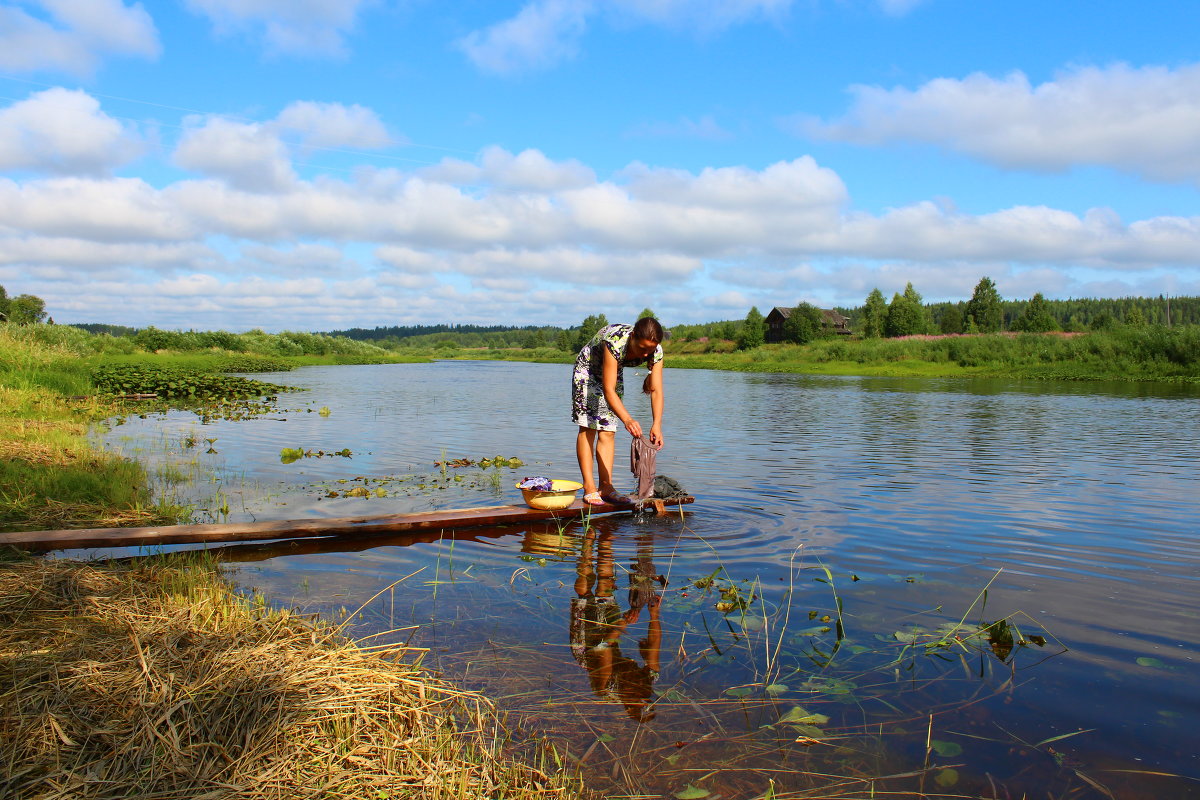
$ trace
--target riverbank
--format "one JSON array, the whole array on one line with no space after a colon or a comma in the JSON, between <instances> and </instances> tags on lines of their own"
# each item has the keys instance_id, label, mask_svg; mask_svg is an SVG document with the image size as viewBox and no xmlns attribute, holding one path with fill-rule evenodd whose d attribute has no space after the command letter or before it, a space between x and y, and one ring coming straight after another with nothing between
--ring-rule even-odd
<instances>
[{"instance_id":1,"label":"riverbank","mask_svg":"<svg viewBox=\"0 0 1200 800\"><path fill-rule=\"evenodd\" d=\"M754 372L903 377L987 377L1044 380L1200 382L1200 326L1150 326L1077 334L988 334L908 337L896 339L856 339L844 337L818 340L805 345L771 344L738 351L734 342L725 340L667 341L665 351L669 367ZM434 357L570 363L574 356L552 348L528 350L456 350L426 353Z\"/></svg>"},{"instance_id":2,"label":"riverbank","mask_svg":"<svg viewBox=\"0 0 1200 800\"><path fill-rule=\"evenodd\" d=\"M419 667L420 651L357 646L331 624L266 608L261 598L239 596L211 561L191 553L112 564L23 559L0 565L0 649L5 654L0 695L0 752L7 766L0 787L2 797L279 798L525 798L578 796L578 787L559 773L549 747L539 747L541 764L518 760L509 752L520 748L503 729L487 699L441 682Z\"/></svg>"},{"instance_id":3,"label":"riverbank","mask_svg":"<svg viewBox=\"0 0 1200 800\"><path fill-rule=\"evenodd\" d=\"M0 752L6 763L0 796L18 798L65 796L80 798L142 797L339 798L521 798L578 796L578 788L567 776L548 773L559 768L549 745L526 754L510 737L484 697L451 688L419 667L420 652L356 646L330 624L268 608L261 597L245 599L215 566L191 553L119 564L11 557L0 564ZM0 328L0 530L163 524L188 520L191 510L152 497L141 465L91 448L87 436L89 425L120 412L121 406L97 393L91 343L70 332ZM199 371L230 354L170 355L135 354L116 359L126 366ZM307 357L300 363L338 363L342 353Z\"/></svg>"}]
</instances>

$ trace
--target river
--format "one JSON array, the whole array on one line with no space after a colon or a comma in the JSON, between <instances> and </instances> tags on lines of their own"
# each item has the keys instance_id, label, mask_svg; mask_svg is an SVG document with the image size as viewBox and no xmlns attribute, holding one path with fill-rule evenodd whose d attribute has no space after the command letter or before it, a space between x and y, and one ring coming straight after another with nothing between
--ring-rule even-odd
<instances>
[{"instance_id":1,"label":"river","mask_svg":"<svg viewBox=\"0 0 1200 800\"><path fill-rule=\"evenodd\" d=\"M516 737L549 735L564 763L580 765L593 788L615 795L713 798L898 796L1200 798L1196 732L1200 725L1199 389L1166 385L802 376L667 369L665 438L657 470L678 480L697 502L665 517L604 516L559 527L551 524L435 536L231 546L220 550L238 584L280 606L321 612L357 635L426 649L423 662L459 685L485 691L507 715ZM347 516L521 502L514 483L526 474L577 479L567 365L448 361L427 364L321 367L256 377L309 390L281 396L279 413L203 424L190 412L128 417L99 434L105 446L148 463L166 492L199 499L203 517L225 520ZM522 467L437 467L434 461L520 457ZM648 404L628 374L630 408L648 425ZM630 486L626 438L622 433L617 453L619 483ZM284 447L312 453L282 464Z\"/></svg>"}]
</instances>

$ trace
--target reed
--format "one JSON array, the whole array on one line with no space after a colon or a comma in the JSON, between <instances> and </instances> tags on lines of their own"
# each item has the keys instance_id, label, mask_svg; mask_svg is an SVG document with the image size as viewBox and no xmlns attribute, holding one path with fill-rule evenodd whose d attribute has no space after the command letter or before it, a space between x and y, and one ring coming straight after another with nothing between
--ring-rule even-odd
<instances>
[{"instance_id":1,"label":"reed","mask_svg":"<svg viewBox=\"0 0 1200 800\"><path fill-rule=\"evenodd\" d=\"M0 566L0 652L4 652L0 712L1 797L148 798L215 797L228 798L529 798L577 796L579 785L543 758L541 766L517 762L506 751L516 746L483 696L455 689L414 665L405 647L359 648L331 626L239 597L202 555L174 556L100 565L53 560L20 560Z\"/></svg>"}]
</instances>

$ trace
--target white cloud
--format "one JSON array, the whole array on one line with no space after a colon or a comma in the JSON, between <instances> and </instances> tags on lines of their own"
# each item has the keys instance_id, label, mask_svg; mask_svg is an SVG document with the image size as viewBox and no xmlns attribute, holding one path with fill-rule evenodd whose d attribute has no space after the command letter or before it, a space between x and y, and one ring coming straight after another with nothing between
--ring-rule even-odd
<instances>
[{"instance_id":1,"label":"white cloud","mask_svg":"<svg viewBox=\"0 0 1200 800\"><path fill-rule=\"evenodd\" d=\"M139 152L140 145L135 134L101 111L98 101L84 92L52 87L0 110L0 169L21 169L68 174L101 175L126 162Z\"/></svg>"},{"instance_id":2,"label":"white cloud","mask_svg":"<svg viewBox=\"0 0 1200 800\"><path fill-rule=\"evenodd\" d=\"M533 69L546 68L573 57L577 51L579 41L586 29L588 16L593 12L593 2L589 0L538 0L525 5L516 16L495 24L483 31L472 32L457 43L473 63L482 69L503 74Z\"/></svg>"},{"instance_id":3,"label":"white cloud","mask_svg":"<svg viewBox=\"0 0 1200 800\"><path fill-rule=\"evenodd\" d=\"M963 153L1006 168L1059 171L1082 165L1099 165L1132 173L1157 181L1200 182L1200 63L1173 69L1162 67L1134 68L1120 63L1106 68L1084 67L1064 71L1053 80L1034 87L1020 71L1000 79L977 73L962 79L939 78L914 89L853 86L855 102L846 117L827 123L802 119L793 120L793 129L811 135L869 145L901 141L924 143Z\"/></svg>"},{"instance_id":4,"label":"white cloud","mask_svg":"<svg viewBox=\"0 0 1200 800\"><path fill-rule=\"evenodd\" d=\"M18 71L43 70L60 70L75 74L87 74L94 71L101 59L109 55L157 58L161 49L153 22L140 3L127 6L120 0L34 0L20 5L0 4L0 68ZM27 10L32 6L40 10L40 16Z\"/></svg>"},{"instance_id":5,"label":"white cloud","mask_svg":"<svg viewBox=\"0 0 1200 800\"><path fill-rule=\"evenodd\" d=\"M591 19L602 13L617 27L633 23L652 24L668 28L693 30L701 34L712 34L733 25L756 19L779 19L790 7L794 0L613 0L603 3L598 0L532 0L525 4L515 16L464 36L457 44L477 67L487 71L505 74L549 68L575 56Z\"/></svg>"},{"instance_id":6,"label":"white cloud","mask_svg":"<svg viewBox=\"0 0 1200 800\"><path fill-rule=\"evenodd\" d=\"M344 37L353 29L361 8L371 4L373 0L186 0L190 9L209 18L220 35L249 31L262 36L268 50L273 53L307 56L318 55L327 56L344 54Z\"/></svg>"},{"instance_id":7,"label":"white cloud","mask_svg":"<svg viewBox=\"0 0 1200 800\"><path fill-rule=\"evenodd\" d=\"M1200 279L1200 217L1164 216L1126 222L1106 208L1080 214L1043 206L1014 206L983 214L964 213L948 203L922 202L876 214L855 212L841 177L807 156L757 169L735 165L692 172L635 164L604 180L578 161L553 161L537 151L488 150L476 165L447 160L445 172L461 171L468 182L451 185L430 171L364 170L349 178L287 176L269 192L258 191L243 168L254 160L233 147L236 158L216 159L220 142L265 146L262 162L278 157L277 138L260 127L208 121L188 133L207 131L220 141L191 152L214 177L178 181L159 188L137 179L58 177L0 180L0 283L13 281L82 319L143 324L182 319L170 298L188 297L186 325L291 327L298 313L314 328L409 321L494 321L500 319L571 323L599 309L629 315L646 305L679 322L744 316L747 308L808 299L827 304L860 302L873 285L891 293L910 279L927 298L967 296L982 273L1006 281L1005 293L1075 293L1109 279L1148 289L1174 275L1182 286ZM138 285L137 302L108 306L102 291L87 314L75 295L110 277L112 284Z\"/></svg>"},{"instance_id":8,"label":"white cloud","mask_svg":"<svg viewBox=\"0 0 1200 800\"><path fill-rule=\"evenodd\" d=\"M84 268L90 273L94 267L143 267L155 269L193 265L212 256L212 250L199 242L170 243L104 242L70 237L26 236L0 237L0 264L30 267L49 266Z\"/></svg>"},{"instance_id":9,"label":"white cloud","mask_svg":"<svg viewBox=\"0 0 1200 800\"><path fill-rule=\"evenodd\" d=\"M216 117L203 120L192 119L174 154L174 161L179 166L228 181L230 186L253 192L279 192L291 187L297 182L287 149L274 130L258 123L239 123Z\"/></svg>"},{"instance_id":10,"label":"white cloud","mask_svg":"<svg viewBox=\"0 0 1200 800\"><path fill-rule=\"evenodd\" d=\"M193 239L198 233L185 211L156 189L140 179L124 178L93 180L78 178L55 178L18 183L10 179L0 179L0 229L42 236L75 238L103 242L139 242L161 240L181 241Z\"/></svg>"},{"instance_id":11,"label":"white cloud","mask_svg":"<svg viewBox=\"0 0 1200 800\"><path fill-rule=\"evenodd\" d=\"M291 104L282 111L276 119L277 126L283 130L298 133L307 146L332 148L345 147L372 149L385 147L395 143L376 113L372 110L356 104L352 105L299 101Z\"/></svg>"}]
</instances>

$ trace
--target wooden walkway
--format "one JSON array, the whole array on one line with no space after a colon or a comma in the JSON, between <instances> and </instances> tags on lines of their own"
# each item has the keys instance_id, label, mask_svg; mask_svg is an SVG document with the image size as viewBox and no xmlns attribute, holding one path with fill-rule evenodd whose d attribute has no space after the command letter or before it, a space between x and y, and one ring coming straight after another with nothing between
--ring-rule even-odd
<instances>
[{"instance_id":1,"label":"wooden walkway","mask_svg":"<svg viewBox=\"0 0 1200 800\"><path fill-rule=\"evenodd\" d=\"M25 551L36 552L65 549L154 546L158 545L257 541L372 534L389 534L500 526L557 519L569 521L588 513L592 515L634 510L632 504L588 506L577 500L571 507L554 511L536 510L522 504L389 515L214 524L197 524L151 527L75 529L0 533L0 546L11 546ZM695 502L692 496L657 501L666 506L677 506Z\"/></svg>"}]
</instances>

